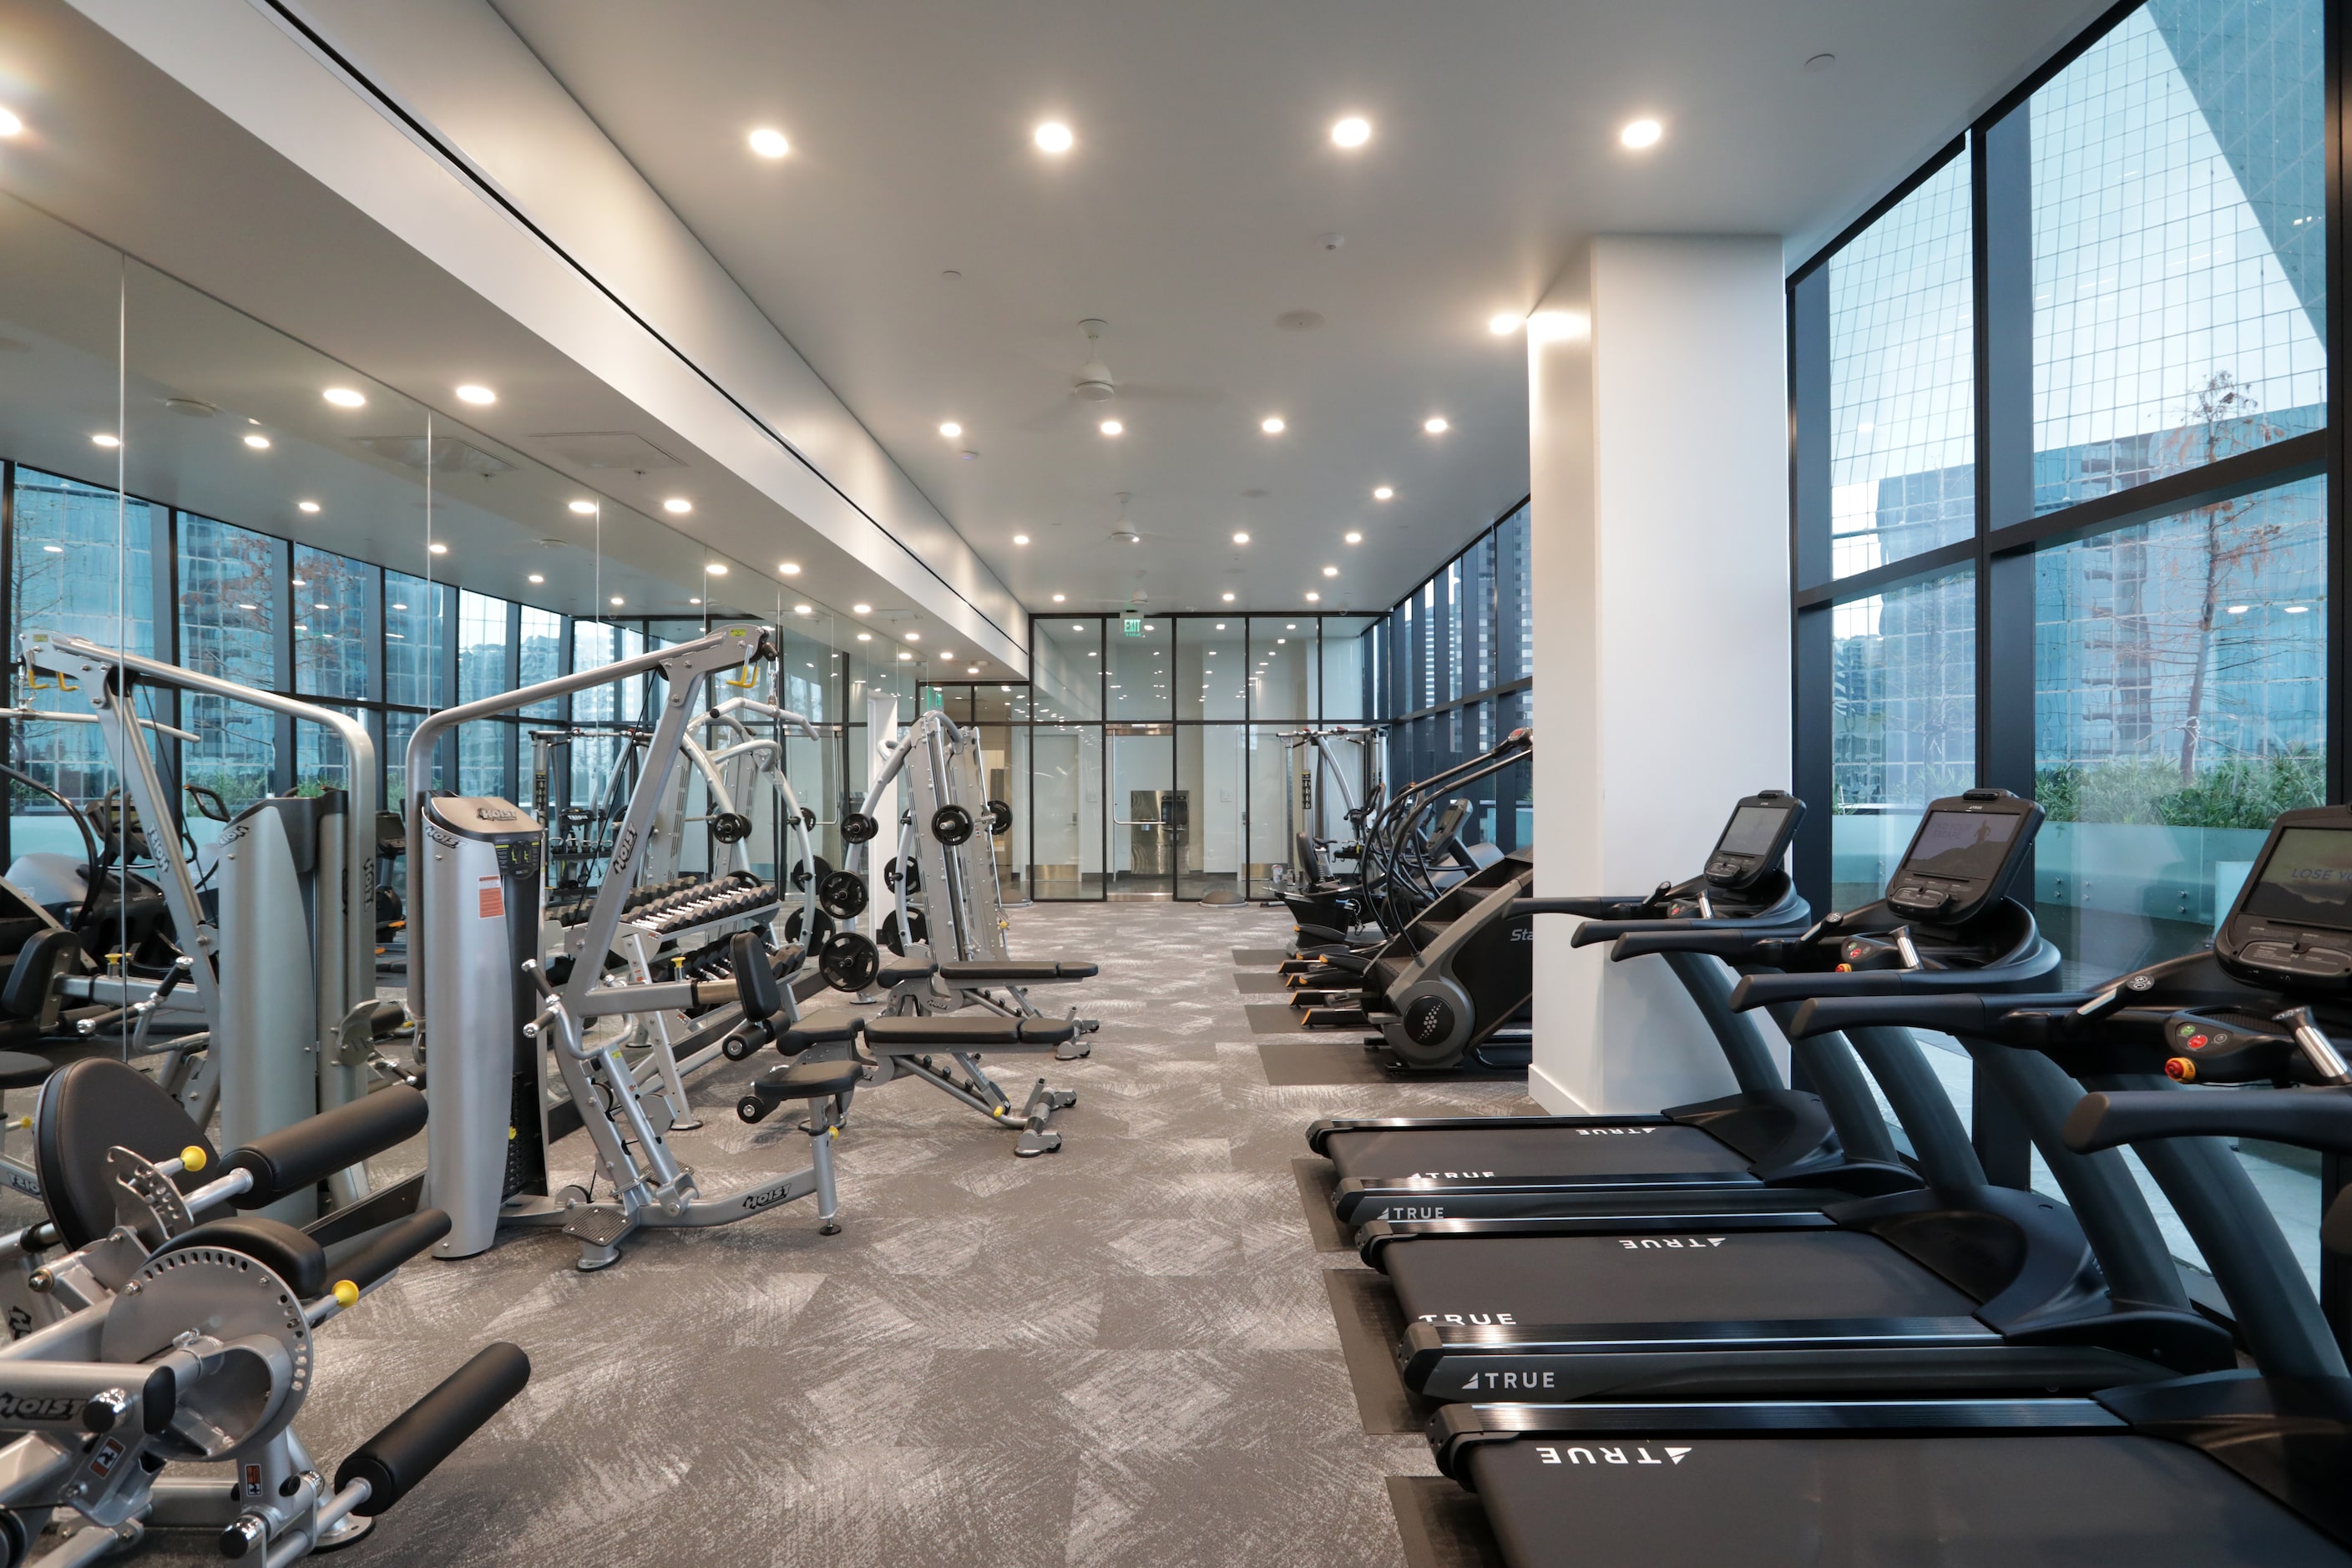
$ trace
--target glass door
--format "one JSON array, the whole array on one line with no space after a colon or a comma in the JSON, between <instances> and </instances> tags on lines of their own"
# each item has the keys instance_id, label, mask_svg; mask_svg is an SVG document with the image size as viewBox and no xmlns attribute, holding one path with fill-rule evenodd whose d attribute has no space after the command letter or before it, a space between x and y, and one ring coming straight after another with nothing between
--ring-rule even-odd
<instances>
[{"instance_id":1,"label":"glass door","mask_svg":"<svg viewBox=\"0 0 2352 1568\"><path fill-rule=\"evenodd\" d=\"M1176 786L1173 724L1114 724L1106 728L1108 754L1108 837L1110 897L1173 898L1176 871L1191 850L1192 797Z\"/></svg>"}]
</instances>

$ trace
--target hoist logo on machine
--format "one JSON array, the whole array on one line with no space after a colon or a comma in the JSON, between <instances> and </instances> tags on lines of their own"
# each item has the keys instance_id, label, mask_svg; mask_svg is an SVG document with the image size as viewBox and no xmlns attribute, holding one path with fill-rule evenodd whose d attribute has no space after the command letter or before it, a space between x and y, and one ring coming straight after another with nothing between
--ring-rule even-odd
<instances>
[{"instance_id":1,"label":"hoist logo on machine","mask_svg":"<svg viewBox=\"0 0 2352 1568\"><path fill-rule=\"evenodd\" d=\"M1535 1448L1540 1462L1547 1465L1659 1465L1678 1466L1694 1448L1687 1447L1661 1447L1656 1455L1646 1446L1627 1448L1622 1447L1570 1447L1564 1449L1544 1446Z\"/></svg>"},{"instance_id":2,"label":"hoist logo on machine","mask_svg":"<svg viewBox=\"0 0 2352 1568\"><path fill-rule=\"evenodd\" d=\"M70 1420L79 1414L83 1402L74 1397L30 1395L0 1390L0 1419L17 1419L47 1422Z\"/></svg>"}]
</instances>

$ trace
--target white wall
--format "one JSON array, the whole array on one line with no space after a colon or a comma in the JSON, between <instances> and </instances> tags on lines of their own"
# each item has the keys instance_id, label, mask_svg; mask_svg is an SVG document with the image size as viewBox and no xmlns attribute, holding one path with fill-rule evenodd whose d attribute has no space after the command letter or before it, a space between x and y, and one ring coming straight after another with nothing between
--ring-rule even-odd
<instances>
[{"instance_id":1,"label":"white wall","mask_svg":"<svg viewBox=\"0 0 2352 1568\"><path fill-rule=\"evenodd\" d=\"M1627 237L1594 239L1539 306L1529 330L1536 751L1533 786L1540 894L1635 893L1694 873L1739 795L1790 784L1788 474L1781 245L1778 237ZM1605 946L1570 950L1571 920L1538 920L1533 1096L1554 1111L1647 1111L1732 1090L1731 1078L1695 1008L1656 959L1609 963Z\"/></svg>"}]
</instances>

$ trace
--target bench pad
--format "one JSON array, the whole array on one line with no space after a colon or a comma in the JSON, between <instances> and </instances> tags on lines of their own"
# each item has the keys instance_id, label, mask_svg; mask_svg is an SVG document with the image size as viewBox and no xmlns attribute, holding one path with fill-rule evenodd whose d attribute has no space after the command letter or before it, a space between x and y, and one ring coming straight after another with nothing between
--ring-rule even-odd
<instances>
[{"instance_id":1,"label":"bench pad","mask_svg":"<svg viewBox=\"0 0 2352 1568\"><path fill-rule=\"evenodd\" d=\"M874 1016L866 1020L865 1035L867 1048L878 1054L902 1054L936 1049L957 1051L1052 1047L1066 1043L1075 1037L1076 1026L1066 1019L945 1016Z\"/></svg>"}]
</instances>

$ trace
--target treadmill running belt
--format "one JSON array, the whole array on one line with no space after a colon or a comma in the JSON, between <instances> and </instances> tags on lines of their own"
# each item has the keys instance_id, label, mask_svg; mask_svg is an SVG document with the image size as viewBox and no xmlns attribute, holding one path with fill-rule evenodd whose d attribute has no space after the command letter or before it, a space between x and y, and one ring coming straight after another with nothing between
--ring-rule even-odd
<instances>
[{"instance_id":1,"label":"treadmill running belt","mask_svg":"<svg viewBox=\"0 0 2352 1568\"><path fill-rule=\"evenodd\" d=\"M1970 1318L1978 1303L1874 1236L1817 1230L1635 1239L1607 1237L1425 1237L1390 1248L1382 1260L1406 1317L1538 1326L1585 1323L1666 1323L1873 1318Z\"/></svg>"},{"instance_id":2,"label":"treadmill running belt","mask_svg":"<svg viewBox=\"0 0 2352 1568\"><path fill-rule=\"evenodd\" d=\"M1475 1130L1409 1129L1349 1131L1331 1134L1325 1151L1341 1177L1393 1178L1418 1173L1489 1174L1501 1177L1745 1173L1751 1162L1701 1129L1662 1122L1622 1131L1499 1126Z\"/></svg>"},{"instance_id":3,"label":"treadmill running belt","mask_svg":"<svg viewBox=\"0 0 2352 1568\"><path fill-rule=\"evenodd\" d=\"M1807 1568L2212 1568L2231 1563L2279 1568L2343 1567L2347 1553L2252 1486L2198 1451L2156 1438L2120 1435L1794 1439L1708 1436L1631 1442L1530 1437L1476 1447L1465 1458L1507 1562L1517 1568L1572 1562L1660 1568L1722 1568L1730 1563L1805 1564Z\"/></svg>"}]
</instances>

